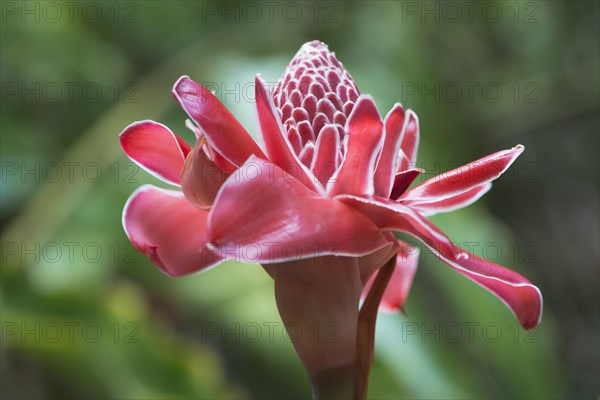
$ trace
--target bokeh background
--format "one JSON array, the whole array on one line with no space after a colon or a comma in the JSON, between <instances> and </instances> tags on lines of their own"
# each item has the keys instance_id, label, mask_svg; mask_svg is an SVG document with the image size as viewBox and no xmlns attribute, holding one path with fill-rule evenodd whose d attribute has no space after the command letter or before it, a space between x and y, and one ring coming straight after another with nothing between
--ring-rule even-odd
<instances>
[{"instance_id":1,"label":"bokeh background","mask_svg":"<svg viewBox=\"0 0 600 400\"><path fill-rule=\"evenodd\" d=\"M510 312L495 298L423 252L405 315L379 315L376 351L370 386L370 399L557 398L597 398L599 391L599 70L599 3L594 1L461 2L335 1L256 2L178 1L77 2L1 1L1 296L0 391L3 398L151 399L166 398L305 398L310 396L308 382L277 314L271 281L259 266L229 263L199 275L178 279L167 278L129 245L121 226L121 210L129 194L142 183L162 184L130 163L119 148L117 134L128 124L141 118L162 121L190 141L193 136L183 127L186 116L170 96L171 85L184 73L208 86L254 134L253 83L255 73L274 83L301 44L314 38L326 42L355 78L362 92L373 94L382 115L398 100L418 113L421 123L420 163L429 177L495 151L522 143L527 151L475 206L432 218L452 239L476 253L519 271L540 287L545 298L543 324L531 333L518 329Z\"/></svg>"}]
</instances>

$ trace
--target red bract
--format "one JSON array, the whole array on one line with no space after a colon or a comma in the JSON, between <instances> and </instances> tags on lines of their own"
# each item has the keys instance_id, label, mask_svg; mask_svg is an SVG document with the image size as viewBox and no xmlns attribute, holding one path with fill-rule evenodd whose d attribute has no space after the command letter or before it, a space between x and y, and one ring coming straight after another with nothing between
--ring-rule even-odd
<instances>
[{"instance_id":1,"label":"red bract","mask_svg":"<svg viewBox=\"0 0 600 400\"><path fill-rule=\"evenodd\" d=\"M274 280L277 305L298 352L310 376L316 397L336 393L363 398L372 354L373 308L378 306L391 311L402 309L416 269L418 250L397 239L392 232L403 232L418 239L451 268L493 293L506 304L526 330L535 327L541 319L542 301L540 291L520 275L459 248L425 216L461 208L476 201L525 149L521 145L493 154L407 189L422 170L414 168L419 140L419 122L415 113L396 104L382 121L372 97L360 93L350 75L323 43L316 41L305 44L291 62L271 94L260 77L256 76L256 107L259 125L259 145L212 93L185 75L174 84L173 96L193 120L187 125L198 137L193 149L164 125L150 121L135 122L120 134L121 145L129 157L154 175L175 186L180 186L182 191L167 190L148 185L137 190L127 202L123 215L124 228L133 245L169 276L181 276L200 271L230 259L261 263ZM334 331L333 341L312 336L315 326Z\"/></svg>"}]
</instances>

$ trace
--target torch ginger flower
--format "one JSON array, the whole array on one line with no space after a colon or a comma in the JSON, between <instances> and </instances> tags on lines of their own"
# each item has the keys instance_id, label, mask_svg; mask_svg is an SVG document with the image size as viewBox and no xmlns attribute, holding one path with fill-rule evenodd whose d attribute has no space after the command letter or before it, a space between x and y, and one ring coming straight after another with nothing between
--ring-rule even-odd
<instances>
[{"instance_id":1,"label":"torch ginger flower","mask_svg":"<svg viewBox=\"0 0 600 400\"><path fill-rule=\"evenodd\" d=\"M377 307L391 311L402 310L416 269L418 250L397 239L392 232L401 232L415 237L451 268L494 294L507 306L526 330L539 324L543 305L540 291L521 275L478 257L458 247L425 216L457 209L475 202L524 150L522 145L493 154L408 188L422 170L414 168L419 140L419 123L416 114L397 103L382 120L371 97L360 93L350 75L321 41L306 42L295 56L271 93L258 75L255 85L260 144L256 143L240 123L211 92L185 75L174 84L173 95L192 120L186 124L198 137L193 148L165 126L152 121L135 122L120 133L121 146L131 159L159 178L183 190L165 190L146 184L133 193L123 211L123 225L132 244L166 274L177 277L201 271L230 259L260 263L274 280L278 309L311 380L315 398L334 396L365 398L373 348L373 337ZM310 333L314 326L331 327L334 340L316 340Z\"/></svg>"}]
</instances>

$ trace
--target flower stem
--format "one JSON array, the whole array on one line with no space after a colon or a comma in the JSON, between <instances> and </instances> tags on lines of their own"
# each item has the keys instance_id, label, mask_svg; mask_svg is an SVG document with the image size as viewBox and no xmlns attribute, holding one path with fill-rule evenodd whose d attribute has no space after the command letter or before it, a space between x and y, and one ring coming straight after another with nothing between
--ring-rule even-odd
<instances>
[{"instance_id":1,"label":"flower stem","mask_svg":"<svg viewBox=\"0 0 600 400\"><path fill-rule=\"evenodd\" d=\"M377 276L359 312L357 339L356 382L354 398L361 400L367 398L368 381L374 354L375 328L378 309L384 292L392 274L395 264L396 257L392 257L386 264L379 269Z\"/></svg>"},{"instance_id":2,"label":"flower stem","mask_svg":"<svg viewBox=\"0 0 600 400\"><path fill-rule=\"evenodd\" d=\"M313 400L346 399L354 399L355 381L355 365L349 365L324 371L315 376L311 377L312 390Z\"/></svg>"}]
</instances>

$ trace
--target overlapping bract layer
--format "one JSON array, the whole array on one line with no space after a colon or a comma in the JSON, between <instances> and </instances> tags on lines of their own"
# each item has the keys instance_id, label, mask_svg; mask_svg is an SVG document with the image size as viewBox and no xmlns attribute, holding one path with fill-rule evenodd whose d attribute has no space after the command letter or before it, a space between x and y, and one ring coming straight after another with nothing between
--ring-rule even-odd
<instances>
[{"instance_id":1,"label":"overlapping bract layer","mask_svg":"<svg viewBox=\"0 0 600 400\"><path fill-rule=\"evenodd\" d=\"M165 126L151 121L141 121L128 126L121 135L121 146L133 160L164 181L182 188L181 192L146 186L135 192L127 203L122 217L125 229L132 243L168 275L179 276L203 270L228 259L262 263L275 278L278 293L295 290L289 273L277 274L274 269L307 264L305 279L323 279L335 270L336 282L330 290L368 290L378 268L397 255L393 274L382 301L382 307L388 310L402 310L416 269L417 251L395 238L390 232L404 232L418 239L450 267L493 293L505 303L525 328L533 328L541 319L542 301L539 290L519 274L475 256L458 247L424 216L453 210L471 204L488 191L493 180L500 176L524 149L520 146L498 152L408 188L422 171L415 165L419 139L419 122L415 113L396 104L383 120L372 98L359 92L352 78L324 44L315 41L305 44L291 62L272 94L260 78L256 77L256 111L258 116L260 144L256 143L245 129L212 93L185 75L175 83L172 94L193 121L187 125L196 133L197 141L193 148ZM360 285L346 286L338 267L328 270L326 261L333 257L339 265L339 259L350 260L348 277L360 276ZM294 268L294 274L302 273L302 268Z\"/></svg>"}]
</instances>

